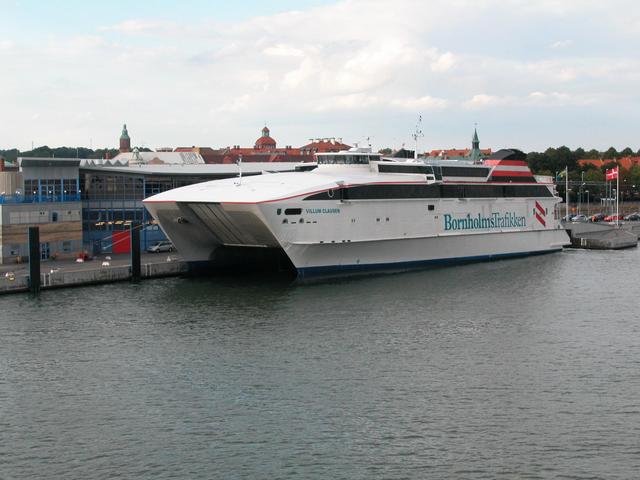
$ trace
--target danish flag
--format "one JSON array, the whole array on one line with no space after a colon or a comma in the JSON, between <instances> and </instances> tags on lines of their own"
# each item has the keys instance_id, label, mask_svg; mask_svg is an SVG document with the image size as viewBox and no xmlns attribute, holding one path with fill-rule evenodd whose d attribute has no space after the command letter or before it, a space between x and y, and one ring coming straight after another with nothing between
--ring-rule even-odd
<instances>
[{"instance_id":1,"label":"danish flag","mask_svg":"<svg viewBox=\"0 0 640 480\"><path fill-rule=\"evenodd\" d=\"M618 175L619 167L616 167L609 170L608 168L606 171L606 181L609 181L614 180L618 178Z\"/></svg>"},{"instance_id":2,"label":"danish flag","mask_svg":"<svg viewBox=\"0 0 640 480\"><path fill-rule=\"evenodd\" d=\"M542 225L546 227L545 216L546 218L546 211L538 201L536 201L535 204L534 215L535 217Z\"/></svg>"}]
</instances>

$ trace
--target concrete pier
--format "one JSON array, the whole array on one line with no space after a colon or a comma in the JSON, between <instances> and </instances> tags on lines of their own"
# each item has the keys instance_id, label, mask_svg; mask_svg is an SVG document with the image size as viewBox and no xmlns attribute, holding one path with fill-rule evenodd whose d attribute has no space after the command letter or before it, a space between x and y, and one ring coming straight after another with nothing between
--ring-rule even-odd
<instances>
[{"instance_id":1,"label":"concrete pier","mask_svg":"<svg viewBox=\"0 0 640 480\"><path fill-rule=\"evenodd\" d=\"M114 255L112 259L101 258L81 263L70 261L50 261L41 263L40 286L42 290L57 288L109 283L130 280L132 277L132 273L129 255ZM182 275L187 272L187 264L177 255L150 254L142 256L140 277L143 279ZM0 269L0 293L24 292L29 291L29 272L25 264L18 265L2 265Z\"/></svg>"},{"instance_id":2,"label":"concrete pier","mask_svg":"<svg viewBox=\"0 0 640 480\"><path fill-rule=\"evenodd\" d=\"M638 235L635 223L627 223L616 226L615 224L603 223L597 223L563 222L563 226L566 228L571 240L571 247L589 249L620 249L636 247L638 243Z\"/></svg>"}]
</instances>

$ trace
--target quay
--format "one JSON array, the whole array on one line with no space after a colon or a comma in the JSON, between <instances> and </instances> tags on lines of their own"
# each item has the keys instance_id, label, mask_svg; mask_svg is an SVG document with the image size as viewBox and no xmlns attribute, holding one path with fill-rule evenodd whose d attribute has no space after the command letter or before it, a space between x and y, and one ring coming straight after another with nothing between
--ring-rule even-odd
<instances>
[{"instance_id":1,"label":"quay","mask_svg":"<svg viewBox=\"0 0 640 480\"><path fill-rule=\"evenodd\" d=\"M40 274L40 288L45 289L102 284L132 280L131 256L127 254L114 255L101 255L93 259L79 263L74 260L50 260L41 263ZM175 276L181 275L187 272L187 265L178 254L142 254L140 275L142 279ZM24 292L29 291L29 263L22 264L10 264L0 265L0 294Z\"/></svg>"},{"instance_id":2,"label":"quay","mask_svg":"<svg viewBox=\"0 0 640 480\"><path fill-rule=\"evenodd\" d=\"M571 241L571 247L577 248L602 250L603 249L620 249L637 247L638 241L638 234L640 231L640 225L637 225L638 222L628 223L622 223L618 226L609 223L571 222L562 221L562 226L566 229Z\"/></svg>"}]
</instances>

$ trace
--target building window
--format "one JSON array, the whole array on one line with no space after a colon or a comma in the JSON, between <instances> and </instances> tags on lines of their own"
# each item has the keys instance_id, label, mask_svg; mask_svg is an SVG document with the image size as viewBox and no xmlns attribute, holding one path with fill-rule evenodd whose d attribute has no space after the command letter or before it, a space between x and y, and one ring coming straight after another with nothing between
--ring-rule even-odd
<instances>
[{"instance_id":1,"label":"building window","mask_svg":"<svg viewBox=\"0 0 640 480\"><path fill-rule=\"evenodd\" d=\"M52 212L52 222L57 222L58 220L58 212Z\"/></svg>"},{"instance_id":2,"label":"building window","mask_svg":"<svg viewBox=\"0 0 640 480\"><path fill-rule=\"evenodd\" d=\"M50 244L47 242L40 244L41 259L44 260L48 260L50 257Z\"/></svg>"},{"instance_id":3,"label":"building window","mask_svg":"<svg viewBox=\"0 0 640 480\"><path fill-rule=\"evenodd\" d=\"M62 248L63 252L67 253L71 252L71 241L63 241L62 244Z\"/></svg>"}]
</instances>

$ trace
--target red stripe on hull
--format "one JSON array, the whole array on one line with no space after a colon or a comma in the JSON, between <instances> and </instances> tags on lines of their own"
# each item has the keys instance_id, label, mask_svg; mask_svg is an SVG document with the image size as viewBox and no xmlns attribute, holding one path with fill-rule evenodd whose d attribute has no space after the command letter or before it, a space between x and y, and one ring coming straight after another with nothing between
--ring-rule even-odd
<instances>
[{"instance_id":1,"label":"red stripe on hull","mask_svg":"<svg viewBox=\"0 0 640 480\"><path fill-rule=\"evenodd\" d=\"M484 160L484 165L491 166L528 166L528 165L525 161L517 160L486 160L485 162Z\"/></svg>"},{"instance_id":2,"label":"red stripe on hull","mask_svg":"<svg viewBox=\"0 0 640 480\"><path fill-rule=\"evenodd\" d=\"M535 215L536 219L544 226L546 227L546 224L544 219L536 212Z\"/></svg>"},{"instance_id":3,"label":"red stripe on hull","mask_svg":"<svg viewBox=\"0 0 640 480\"><path fill-rule=\"evenodd\" d=\"M519 171L496 170L494 170L491 175L493 177L532 177L532 176L531 172Z\"/></svg>"}]
</instances>

